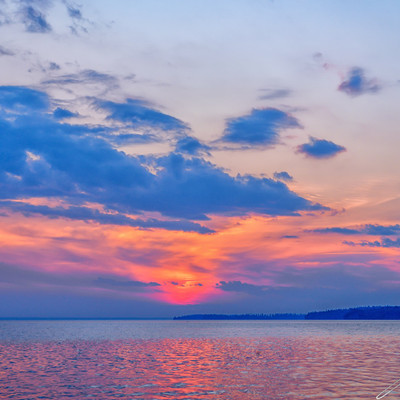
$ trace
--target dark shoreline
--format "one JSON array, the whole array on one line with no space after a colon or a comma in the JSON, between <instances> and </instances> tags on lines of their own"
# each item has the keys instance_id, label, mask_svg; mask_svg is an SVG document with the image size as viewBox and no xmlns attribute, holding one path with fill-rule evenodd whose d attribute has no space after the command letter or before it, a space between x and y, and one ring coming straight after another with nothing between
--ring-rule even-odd
<instances>
[{"instance_id":1,"label":"dark shoreline","mask_svg":"<svg viewBox=\"0 0 400 400\"><path fill-rule=\"evenodd\" d=\"M400 306L368 306L364 307L360 307L341 309L336 309L321 311L315 311L303 314L289 313L261 314L195 314L163 318L159 317L0 317L0 321L149 321L153 320L162 321L195 321L218 320L222 321L231 320L317 320L400 320Z\"/></svg>"},{"instance_id":2,"label":"dark shoreline","mask_svg":"<svg viewBox=\"0 0 400 400\"><path fill-rule=\"evenodd\" d=\"M288 313L284 314L203 314L186 315L184 316L174 317L174 320L400 320L400 306L368 306L366 307L361 307L342 309L337 309L321 311L315 311L304 314L292 314Z\"/></svg>"}]
</instances>

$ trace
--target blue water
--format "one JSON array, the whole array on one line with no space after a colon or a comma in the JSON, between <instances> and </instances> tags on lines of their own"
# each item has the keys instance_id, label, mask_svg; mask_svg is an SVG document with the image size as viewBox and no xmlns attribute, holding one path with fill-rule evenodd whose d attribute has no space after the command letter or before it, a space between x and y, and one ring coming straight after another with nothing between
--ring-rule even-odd
<instances>
[{"instance_id":1,"label":"blue water","mask_svg":"<svg viewBox=\"0 0 400 400\"><path fill-rule=\"evenodd\" d=\"M400 377L400 322L396 321L0 321L0 399L154 399L230 399L234 400L283 399L373 399L382 390ZM399 398L398 393L392 392L385 399Z\"/></svg>"},{"instance_id":2,"label":"blue water","mask_svg":"<svg viewBox=\"0 0 400 400\"><path fill-rule=\"evenodd\" d=\"M70 340L106 340L139 339L184 338L219 338L242 337L283 337L300 336L313 337L317 336L330 337L347 335L354 336L400 336L400 321L188 321L154 320L56 320L49 321L32 320L24 321L0 321L0 342L8 341L35 340L40 341L53 340L57 341Z\"/></svg>"}]
</instances>

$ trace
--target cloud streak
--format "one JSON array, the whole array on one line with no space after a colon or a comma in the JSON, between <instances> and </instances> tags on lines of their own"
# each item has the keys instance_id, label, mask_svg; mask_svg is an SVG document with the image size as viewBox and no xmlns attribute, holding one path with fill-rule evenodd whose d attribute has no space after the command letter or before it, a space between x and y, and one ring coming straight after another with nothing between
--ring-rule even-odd
<instances>
[{"instance_id":1,"label":"cloud streak","mask_svg":"<svg viewBox=\"0 0 400 400\"><path fill-rule=\"evenodd\" d=\"M321 233L334 233L348 235L362 235L360 234L369 235L373 235L378 236L383 235L387 236L392 235L396 235L400 234L400 224L392 225L387 225L387 226L375 224L367 224L357 228L337 227L320 228L308 231L308 232Z\"/></svg>"},{"instance_id":2,"label":"cloud streak","mask_svg":"<svg viewBox=\"0 0 400 400\"><path fill-rule=\"evenodd\" d=\"M106 73L99 72L95 70L91 69L86 69L76 73L65 74L59 75L43 81L42 84L47 85L65 86L70 85L79 85L96 84L100 84L110 89L114 89L119 87L118 79L114 76Z\"/></svg>"},{"instance_id":3,"label":"cloud streak","mask_svg":"<svg viewBox=\"0 0 400 400\"><path fill-rule=\"evenodd\" d=\"M135 293L142 293L159 291L162 286L159 282L145 282L128 279L122 276L108 274L96 277L97 272L87 273L80 273L72 272L68 273L50 272L46 272L13 264L0 263L0 274L3 283L9 283L17 286L30 287L41 287L45 286L66 287L73 286L77 288L82 288L88 290L98 288L103 288L115 291L125 291Z\"/></svg>"},{"instance_id":4,"label":"cloud streak","mask_svg":"<svg viewBox=\"0 0 400 400\"><path fill-rule=\"evenodd\" d=\"M58 207L40 206L17 201L0 201L0 210L18 212L25 216L40 215L50 218L63 218L88 222L94 222L105 225L113 225L137 227L146 229L157 228L168 230L174 230L188 232L195 232L203 234L213 233L214 231L197 223L185 220L161 220L154 218L149 218L145 219L139 218L132 218L120 213L105 213L98 210L83 206Z\"/></svg>"},{"instance_id":5,"label":"cloud streak","mask_svg":"<svg viewBox=\"0 0 400 400\"><path fill-rule=\"evenodd\" d=\"M13 51L2 46L0 46L0 56L12 56L16 54Z\"/></svg>"},{"instance_id":6,"label":"cloud streak","mask_svg":"<svg viewBox=\"0 0 400 400\"><path fill-rule=\"evenodd\" d=\"M264 295L268 287L264 285L256 285L235 280L236 281L221 281L216 284L216 288L228 292L244 293L246 294L259 296Z\"/></svg>"},{"instance_id":7,"label":"cloud streak","mask_svg":"<svg viewBox=\"0 0 400 400\"><path fill-rule=\"evenodd\" d=\"M382 238L379 242L378 240L374 241L364 241L366 240L357 243L352 241L343 241L343 245L344 244L351 246L371 247L392 248L400 248L400 238L398 238L394 240L390 238Z\"/></svg>"},{"instance_id":8,"label":"cloud streak","mask_svg":"<svg viewBox=\"0 0 400 400\"><path fill-rule=\"evenodd\" d=\"M45 14L38 9L34 7L30 1L27 5L23 5L20 10L21 16L21 20L25 26L26 31L33 33L47 33L53 31L51 26L46 19Z\"/></svg>"},{"instance_id":9,"label":"cloud streak","mask_svg":"<svg viewBox=\"0 0 400 400\"><path fill-rule=\"evenodd\" d=\"M273 100L278 99L285 98L291 95L292 91L288 89L261 89L261 90L263 94L259 96L260 101L261 100Z\"/></svg>"},{"instance_id":10,"label":"cloud streak","mask_svg":"<svg viewBox=\"0 0 400 400\"><path fill-rule=\"evenodd\" d=\"M99 100L95 101L95 106L108 112L107 119L122 122L133 128L158 128L167 131L173 131L183 133L188 130L188 126L183 122L178 119L163 113L151 107L149 103L145 101L136 99L127 99L125 103L119 103Z\"/></svg>"}]
</instances>

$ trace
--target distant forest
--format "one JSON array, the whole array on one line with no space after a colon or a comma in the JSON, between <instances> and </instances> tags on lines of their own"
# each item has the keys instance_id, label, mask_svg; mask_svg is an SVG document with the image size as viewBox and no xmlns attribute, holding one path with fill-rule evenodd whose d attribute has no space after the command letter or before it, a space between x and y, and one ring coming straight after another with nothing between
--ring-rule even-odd
<instances>
[{"instance_id":1,"label":"distant forest","mask_svg":"<svg viewBox=\"0 0 400 400\"><path fill-rule=\"evenodd\" d=\"M325 320L400 320L400 306L374 306L372 307L361 307L345 309L339 309L315 312L311 312L305 315L305 319L312 320L324 319Z\"/></svg>"},{"instance_id":2,"label":"distant forest","mask_svg":"<svg viewBox=\"0 0 400 400\"><path fill-rule=\"evenodd\" d=\"M361 307L342 309L335 309L331 310L310 312L306 314L295 314L291 313L275 314L197 314L174 317L173 320L400 320L400 306L369 306L367 307Z\"/></svg>"},{"instance_id":3,"label":"distant forest","mask_svg":"<svg viewBox=\"0 0 400 400\"><path fill-rule=\"evenodd\" d=\"M230 315L224 314L195 314L191 315L187 315L172 318L175 320L295 320L304 319L305 315L303 314L234 314Z\"/></svg>"}]
</instances>

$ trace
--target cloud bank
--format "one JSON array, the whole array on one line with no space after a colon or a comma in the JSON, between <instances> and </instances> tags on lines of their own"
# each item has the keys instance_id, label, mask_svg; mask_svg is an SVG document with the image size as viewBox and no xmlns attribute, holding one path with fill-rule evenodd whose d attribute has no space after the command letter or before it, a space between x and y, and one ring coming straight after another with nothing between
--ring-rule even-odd
<instances>
[{"instance_id":1,"label":"cloud bank","mask_svg":"<svg viewBox=\"0 0 400 400\"><path fill-rule=\"evenodd\" d=\"M323 210L323 206L313 203L291 191L283 182L248 175L235 177L197 155L206 148L187 134L188 126L175 118L154 109L143 102L129 100L125 103L96 100L96 105L107 112L106 120L118 120L123 126L69 124L65 121L71 116L67 110L53 109L53 101L43 92L24 87L4 86L0 88L0 172L1 198L6 201L30 198L52 198L61 200L70 207L60 208L38 208L17 202L3 203L3 207L24 212L37 213L46 216L60 217L143 227L160 227L205 233L211 233L209 229L189 221L209 219L209 215L244 215L250 213L269 215L298 215L300 211ZM150 129L150 134L157 136L159 130L172 131L182 139L176 147L182 154L173 152L164 156L132 156L116 149L114 144L120 130L125 131L131 127ZM131 218L147 212L158 212L168 221ZM89 210L86 204L96 204L108 212Z\"/></svg>"}]
</instances>

